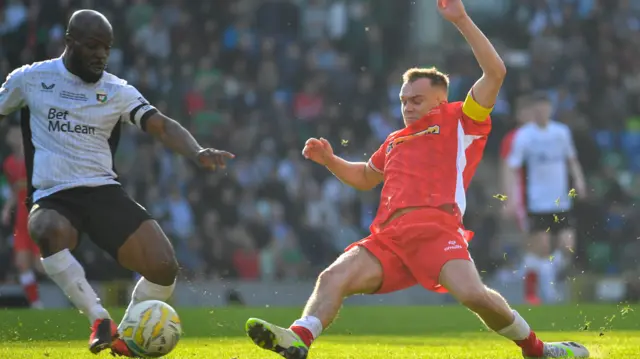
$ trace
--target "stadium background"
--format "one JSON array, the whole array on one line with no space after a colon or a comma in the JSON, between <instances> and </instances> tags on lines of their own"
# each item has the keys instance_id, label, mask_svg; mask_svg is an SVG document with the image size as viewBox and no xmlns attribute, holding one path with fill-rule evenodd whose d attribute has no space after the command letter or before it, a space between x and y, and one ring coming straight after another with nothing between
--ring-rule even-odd
<instances>
[{"instance_id":1,"label":"stadium background","mask_svg":"<svg viewBox=\"0 0 640 359\"><path fill-rule=\"evenodd\" d=\"M336 0L138 1L0 0L0 76L25 63L58 56L64 48L63 37L68 16L78 7L102 10L113 24L116 38L108 69L136 86L154 105L192 130L202 143L234 152L238 157L225 172L202 174L134 129L127 128L117 158L117 168L128 191L157 218L172 240L183 268L182 282L190 288L182 302L203 303L186 299L222 289L230 300L237 288L246 303L259 296L268 297L280 288L291 297L306 297L314 276L350 243L364 236L377 206L377 192L357 193L341 184L322 167L304 161L299 152L308 136L325 136L339 155L359 161L368 157L391 131L402 125L397 97L401 72L408 66L436 65L451 74L451 100L461 100L480 73L470 53L451 25L442 23L429 1L387 0ZM548 91L554 103L555 118L571 126L591 193L576 205L579 230L578 267L571 300L638 300L640 268L637 259L640 252L636 202L640 194L640 3L618 0L601 7L598 0L465 1L467 8L496 44L509 67L509 75L493 115L495 126L486 153L468 194L469 204L464 224L477 233L470 247L482 274L504 286L518 261L518 235L501 219L498 182L498 149L502 136L514 126L513 105L519 96L533 89ZM77 252L90 280L100 283L107 301L127 302L121 289L131 284L132 274L122 270L86 240ZM11 228L3 227L0 243L0 280L3 295L11 292L17 277L12 267ZM406 296L424 296L419 292L408 290ZM10 121L0 124L3 137ZM5 198L9 190L5 183L2 188ZM2 158L9 150L2 144Z\"/></svg>"}]
</instances>

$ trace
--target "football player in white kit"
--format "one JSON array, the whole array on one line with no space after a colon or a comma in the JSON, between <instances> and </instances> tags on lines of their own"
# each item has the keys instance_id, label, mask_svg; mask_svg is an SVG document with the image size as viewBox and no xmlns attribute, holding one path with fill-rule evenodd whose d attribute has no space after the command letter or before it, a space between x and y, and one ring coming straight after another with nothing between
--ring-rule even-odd
<instances>
[{"instance_id":1,"label":"football player in white kit","mask_svg":"<svg viewBox=\"0 0 640 359\"><path fill-rule=\"evenodd\" d=\"M567 125L551 120L552 106L545 93L535 93L530 99L532 121L524 125L516 132L507 161L511 174L508 186L510 191L506 205L514 211L522 204L517 202L519 186L517 185L520 173L524 173L525 205L528 215L529 240L524 260L525 276L529 281L534 275L542 291L542 298L547 301L554 301L558 299L555 283L563 278L558 278L558 273L571 264L575 247L575 231L571 213L574 196L586 197L587 193L583 172L577 157L570 129ZM552 235L556 240L552 246Z\"/></svg>"},{"instance_id":2,"label":"football player in white kit","mask_svg":"<svg viewBox=\"0 0 640 359\"><path fill-rule=\"evenodd\" d=\"M118 144L121 125L130 124L152 135L168 147L207 169L223 168L226 160L233 157L231 153L203 147L179 123L161 114L133 87L123 80L104 71L113 41L113 32L110 22L101 14L91 10L80 10L72 15L65 38L66 48L61 57L24 66L12 72L0 88L0 118L21 109L27 174L29 218L28 226L31 237L39 244L44 271L89 319L93 326L88 348L95 354L109 347L115 355L133 356L122 340L118 339L116 325L85 278L84 269L70 252L77 246L80 233L87 233L92 241L115 258L120 265L142 275L133 292L130 305L146 300L167 300L173 292L178 266L171 244L158 224L143 207L130 198L119 183L113 164L113 157Z\"/></svg>"}]
</instances>

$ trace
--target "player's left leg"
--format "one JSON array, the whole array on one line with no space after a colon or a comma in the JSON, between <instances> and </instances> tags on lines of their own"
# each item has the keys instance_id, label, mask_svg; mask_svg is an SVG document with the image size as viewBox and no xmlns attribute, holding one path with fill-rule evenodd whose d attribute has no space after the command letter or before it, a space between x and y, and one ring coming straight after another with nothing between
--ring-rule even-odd
<instances>
[{"instance_id":1,"label":"player's left leg","mask_svg":"<svg viewBox=\"0 0 640 359\"><path fill-rule=\"evenodd\" d=\"M576 242L576 231L569 218L558 228L556 235L557 242L556 247L552 255L554 259L553 261L558 271L562 273L572 265L575 256Z\"/></svg>"},{"instance_id":2,"label":"player's left leg","mask_svg":"<svg viewBox=\"0 0 640 359\"><path fill-rule=\"evenodd\" d=\"M134 232L118 250L118 262L124 267L142 275L133 291L131 301L127 310L137 303L148 300L157 300L166 301L172 295L178 270L178 265L172 245L158 224L155 220L147 220L140 224L139 228Z\"/></svg>"},{"instance_id":3,"label":"player's left leg","mask_svg":"<svg viewBox=\"0 0 640 359\"><path fill-rule=\"evenodd\" d=\"M156 221L152 219L145 209L128 196L120 186L104 186L95 190L87 207L91 214L87 228L87 232L95 243L114 257L121 266L138 273L142 276L135 287L129 307L142 301L149 300L155 300L166 301L172 295L178 270L178 266L172 245ZM130 356L131 354L122 341L115 341L111 348L117 354Z\"/></svg>"},{"instance_id":4,"label":"player's left leg","mask_svg":"<svg viewBox=\"0 0 640 359\"><path fill-rule=\"evenodd\" d=\"M511 309L505 300L500 294L484 285L473 262L465 259L454 259L444 263L439 276L439 281L458 301L477 314L488 327L504 337L513 341L520 347L525 358L589 358L589 351L582 345L572 342L545 343L538 339L527 323L516 311Z\"/></svg>"}]
</instances>

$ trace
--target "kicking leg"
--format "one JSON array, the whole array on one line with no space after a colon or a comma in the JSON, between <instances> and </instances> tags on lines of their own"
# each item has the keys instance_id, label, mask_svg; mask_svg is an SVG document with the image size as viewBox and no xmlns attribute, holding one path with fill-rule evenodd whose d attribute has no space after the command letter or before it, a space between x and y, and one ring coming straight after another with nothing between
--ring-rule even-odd
<instances>
[{"instance_id":1,"label":"kicking leg","mask_svg":"<svg viewBox=\"0 0 640 359\"><path fill-rule=\"evenodd\" d=\"M383 270L380 261L364 247L357 246L342 255L331 265L319 275L314 291L308 301L301 318L295 321L289 329L285 329L255 318L249 319L246 325L247 332L256 344L265 349L273 351L288 359L304 359L313 340L321 334L322 330L328 327L337 315L345 297L356 294L366 294L373 293L381 287L383 278Z\"/></svg>"},{"instance_id":2,"label":"kicking leg","mask_svg":"<svg viewBox=\"0 0 640 359\"><path fill-rule=\"evenodd\" d=\"M513 341L522 349L524 358L565 358L569 357L582 358L587 358L589 354L588 350L582 346L573 342L563 343L544 343L538 339L525 320L515 311L511 309L503 297L498 293L486 287L481 280L473 262L465 260L451 260L444 265L440 274L440 283L462 304L477 314L488 327L504 337Z\"/></svg>"},{"instance_id":3,"label":"kicking leg","mask_svg":"<svg viewBox=\"0 0 640 359\"><path fill-rule=\"evenodd\" d=\"M140 302L148 300L156 300L165 301L169 299L173 292L178 269L178 265L172 245L156 221L148 220L143 222L140 226L126 241L118 250L118 262L124 267L138 273L142 276L135 287L125 317L132 306Z\"/></svg>"},{"instance_id":4,"label":"kicking leg","mask_svg":"<svg viewBox=\"0 0 640 359\"><path fill-rule=\"evenodd\" d=\"M78 232L67 218L55 210L39 207L30 214L28 226L31 238L39 244L42 260L42 265L45 272L63 291L75 306L88 317L93 326L93 330L89 345L90 350L95 353L109 347L116 329L106 309L102 306L96 293L86 280L84 269L71 253L69 249L74 249L78 242Z\"/></svg>"}]
</instances>

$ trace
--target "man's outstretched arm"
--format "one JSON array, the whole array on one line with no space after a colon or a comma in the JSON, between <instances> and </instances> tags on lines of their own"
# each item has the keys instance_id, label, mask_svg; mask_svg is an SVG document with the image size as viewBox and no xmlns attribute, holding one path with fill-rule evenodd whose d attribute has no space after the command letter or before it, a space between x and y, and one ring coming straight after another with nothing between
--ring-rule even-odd
<instances>
[{"instance_id":1,"label":"man's outstretched arm","mask_svg":"<svg viewBox=\"0 0 640 359\"><path fill-rule=\"evenodd\" d=\"M318 139L314 138L310 138L306 143L302 153L304 157L317 163L323 165L337 178L342 182L356 189L365 191L372 189L383 181L382 168L380 164L384 165L384 151L378 150L372 157L381 169L377 169L371 160L369 163L363 162L349 162L335 155L329 142L323 138Z\"/></svg>"},{"instance_id":2,"label":"man's outstretched arm","mask_svg":"<svg viewBox=\"0 0 640 359\"><path fill-rule=\"evenodd\" d=\"M373 169L368 162L349 162L337 156L333 156L331 160L327 162L326 167L337 178L342 182L358 190L365 191L373 189L382 182L383 178L382 174Z\"/></svg>"},{"instance_id":3,"label":"man's outstretched arm","mask_svg":"<svg viewBox=\"0 0 640 359\"><path fill-rule=\"evenodd\" d=\"M143 130L154 136L170 149L194 161L205 168L224 168L226 159L234 158L234 155L228 152L202 147L191 134L191 133L176 121L166 116L159 112L156 112L142 122Z\"/></svg>"},{"instance_id":4,"label":"man's outstretched arm","mask_svg":"<svg viewBox=\"0 0 640 359\"><path fill-rule=\"evenodd\" d=\"M477 61L483 72L482 76L473 86L470 94L473 100L480 106L485 109L492 109L496 101L497 96L503 83L507 71L504 63L491 43L488 39L467 14L461 0L439 0L438 3L440 11L445 18L454 24L465 38L472 50ZM485 120L484 119L473 119L477 120Z\"/></svg>"}]
</instances>

